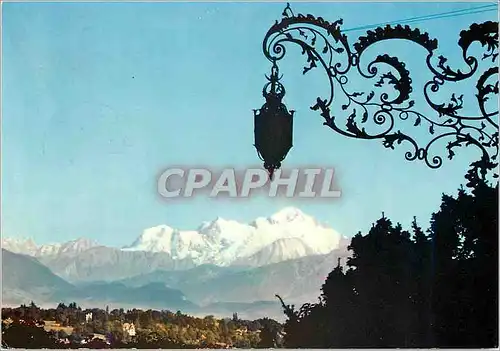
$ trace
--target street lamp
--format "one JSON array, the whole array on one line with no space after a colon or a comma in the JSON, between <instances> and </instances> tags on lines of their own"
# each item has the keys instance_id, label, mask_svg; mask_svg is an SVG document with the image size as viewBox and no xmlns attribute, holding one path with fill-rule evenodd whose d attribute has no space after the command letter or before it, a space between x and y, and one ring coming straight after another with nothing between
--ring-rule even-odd
<instances>
[{"instance_id":1,"label":"street lamp","mask_svg":"<svg viewBox=\"0 0 500 351\"><path fill-rule=\"evenodd\" d=\"M274 60L272 68L271 75L266 78L270 81L263 87L263 95L266 101L262 107L258 110L254 110L254 128L255 146L259 156L264 162L264 168L268 170L271 180L275 170L280 168L281 164L292 146L293 128L293 117L294 111L288 111L282 100L285 94L285 88L280 82L278 67Z\"/></svg>"},{"instance_id":2,"label":"street lamp","mask_svg":"<svg viewBox=\"0 0 500 351\"><path fill-rule=\"evenodd\" d=\"M498 22L473 23L469 29L461 31L458 42L467 70L452 69L444 56L434 56L439 43L420 30L401 25L381 27L369 31L351 46L346 35L341 31L342 19L330 23L322 18L310 15L294 14L288 3L280 20L270 27L263 41L263 53L273 66L271 76L264 89L265 104L255 115L255 145L266 169L272 174L278 168L292 146L292 116L281 101L285 91L277 75L278 69L277 62L286 55L286 44L292 43L299 46L307 60L303 75L319 66L325 71L330 87L327 98L318 97L311 109L319 112L324 119L324 124L340 135L360 139L380 139L386 148L394 149L396 144L406 144L409 148L404 157L410 161L421 160L431 168L439 168L444 161L431 150L440 141L446 141L447 156L451 161L457 147L473 145L482 153L480 159L472 164L468 176L475 179L484 178L489 171L497 168L499 134L498 129L498 110L497 97L493 95L498 93ZM423 97L436 116L428 116L414 109L415 103L409 96L414 93L410 73L400 59L387 54L379 55L367 64L361 64L364 53L377 43L394 39L410 41L427 51L426 64L433 77L424 84ZM434 102L430 95L439 91L442 86L451 82L470 82L475 93L471 102L465 100L463 95L453 94L444 101ZM396 128L396 122L412 123L414 128L426 128L431 140L423 147L410 135ZM366 91L348 91L349 74L355 74L372 87ZM485 53L479 58L470 55L468 49L474 43L481 43ZM471 115L463 114L465 103L468 110L472 104L478 111ZM489 62L490 66L481 72L479 66ZM475 80L469 79L476 74L480 76ZM381 68L389 69L379 74Z\"/></svg>"}]
</instances>

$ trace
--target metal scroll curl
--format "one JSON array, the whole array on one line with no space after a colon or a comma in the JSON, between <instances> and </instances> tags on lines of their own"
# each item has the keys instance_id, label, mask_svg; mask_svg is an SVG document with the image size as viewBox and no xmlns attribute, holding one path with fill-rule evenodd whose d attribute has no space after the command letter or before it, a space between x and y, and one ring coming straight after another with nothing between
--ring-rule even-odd
<instances>
[{"instance_id":1,"label":"metal scroll curl","mask_svg":"<svg viewBox=\"0 0 500 351\"><path fill-rule=\"evenodd\" d=\"M499 90L497 57L498 53L498 22L475 23L460 33L458 42L466 70L451 68L446 57L436 55L438 42L416 28L401 25L381 27L369 31L351 46L346 35L341 31L342 19L332 22L310 15L294 14L288 4L283 13L283 18L270 27L263 41L263 50L266 57L274 64L286 55L286 45L292 43L299 46L307 60L303 70L303 75L320 66L325 72L330 88L327 96L317 98L311 109L320 112L325 124L340 135L361 139L380 139L385 147L394 149L396 144L403 144L410 149L404 154L408 161L421 160L432 168L439 168L443 162L443 156L435 153L436 145L445 144L445 157L452 160L458 147L474 145L480 152L479 160L471 164L468 176L471 185L488 174L497 178L498 136L498 112L497 95ZM362 64L365 52L379 42L402 38L413 43L427 51L426 64L433 77L423 86L423 96L433 116L415 110L415 102L410 98L413 93L412 80L404 62L397 57L386 54L378 55L367 64ZM473 82L474 95L465 108L464 95L453 94L444 101L437 102L430 98L449 82ZM395 127L401 121L411 124L412 128L426 128L431 140L421 146L414 137ZM360 79L373 81L372 88L367 91L348 91L348 74L356 72ZM483 52L481 57L476 57L470 54L468 49L475 43L480 43ZM472 106L478 111L473 114L463 112ZM339 107L332 111L333 102L342 101ZM482 73L479 67L488 66ZM382 67L389 70L378 73Z\"/></svg>"}]
</instances>

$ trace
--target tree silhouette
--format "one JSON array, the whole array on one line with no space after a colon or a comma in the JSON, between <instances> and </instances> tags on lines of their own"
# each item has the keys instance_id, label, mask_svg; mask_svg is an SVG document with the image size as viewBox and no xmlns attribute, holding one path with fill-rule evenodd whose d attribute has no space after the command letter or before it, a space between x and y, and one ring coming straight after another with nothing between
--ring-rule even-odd
<instances>
[{"instance_id":1,"label":"tree silhouette","mask_svg":"<svg viewBox=\"0 0 500 351\"><path fill-rule=\"evenodd\" d=\"M275 348L279 346L279 335L281 327L276 321L268 318L264 318L259 320L262 327L260 329L259 338L260 340L257 345L258 348Z\"/></svg>"},{"instance_id":2,"label":"tree silhouette","mask_svg":"<svg viewBox=\"0 0 500 351\"><path fill-rule=\"evenodd\" d=\"M433 240L434 288L432 308L436 315L435 326L435 335L440 345L452 347L496 347L498 343L498 183L494 188L483 182L476 185L471 193L467 193L464 189L460 189L457 198L443 195L440 211L432 216L430 232Z\"/></svg>"},{"instance_id":3,"label":"tree silhouette","mask_svg":"<svg viewBox=\"0 0 500 351\"><path fill-rule=\"evenodd\" d=\"M21 321L16 321L8 325L2 324L2 343L10 348L33 348L37 349L46 348L60 348L55 338L44 330L43 326L38 325L34 320L23 320Z\"/></svg>"},{"instance_id":4,"label":"tree silhouette","mask_svg":"<svg viewBox=\"0 0 500 351\"><path fill-rule=\"evenodd\" d=\"M498 184L492 186L476 178L469 193L461 187L456 197L443 195L440 209L432 215L430 228L427 236L414 218L410 231L404 230L400 224L395 225L383 214L366 234L358 233L352 239L348 249L353 253L347 262L348 269L344 270L339 261L323 285L319 303L303 305L298 311L294 306L286 305L278 295L288 319L285 324L285 347L318 347L327 348L350 347L498 347Z\"/></svg>"},{"instance_id":5,"label":"tree silhouette","mask_svg":"<svg viewBox=\"0 0 500 351\"><path fill-rule=\"evenodd\" d=\"M275 340L276 342L276 335L269 325L264 325L259 334L260 340L258 344L259 349L260 348L274 348L276 345Z\"/></svg>"}]
</instances>

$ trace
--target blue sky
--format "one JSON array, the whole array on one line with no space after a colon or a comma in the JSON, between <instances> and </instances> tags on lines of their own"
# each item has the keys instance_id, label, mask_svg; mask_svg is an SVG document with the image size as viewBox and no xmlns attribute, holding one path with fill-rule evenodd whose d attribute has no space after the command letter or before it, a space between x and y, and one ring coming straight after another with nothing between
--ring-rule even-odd
<instances>
[{"instance_id":1,"label":"blue sky","mask_svg":"<svg viewBox=\"0 0 500 351\"><path fill-rule=\"evenodd\" d=\"M326 93L326 82L320 71L301 76L305 58L291 48L281 66L287 93L285 101L289 108L296 110L294 146L284 163L288 166L317 165L336 168L341 199L313 201L259 197L246 200L209 199L203 196L170 202L161 201L155 191L158 172L172 165L208 165L215 168L226 166L242 168L260 165L253 146L253 109L262 106L261 90L270 67L262 53L261 44L266 31L282 13L284 3L3 3L2 99L2 235L12 237L32 237L39 243L68 240L83 236L97 240L102 244L119 246L129 244L147 227L164 224L183 229L194 229L203 221L218 217L247 221L272 214L284 206L296 206L348 236L369 228L383 211L393 220L408 226L414 214L427 227L431 212L438 210L441 193L454 193L462 182L467 166L478 155L470 150L458 152L455 161L446 161L439 170L428 169L423 163L404 161L405 146L401 146L395 151L386 150L380 142L346 139L323 126L321 117L309 108L317 96ZM342 16L346 28L483 5L476 3L292 3L295 13L312 13L333 21ZM438 38L443 53L459 65L458 33L472 23L497 19L493 11L412 24ZM431 77L421 69L426 53L410 43L386 45L378 54L400 55L409 66L415 64L414 81ZM351 43L364 31L347 32ZM422 101L419 88L415 88L417 104Z\"/></svg>"}]
</instances>

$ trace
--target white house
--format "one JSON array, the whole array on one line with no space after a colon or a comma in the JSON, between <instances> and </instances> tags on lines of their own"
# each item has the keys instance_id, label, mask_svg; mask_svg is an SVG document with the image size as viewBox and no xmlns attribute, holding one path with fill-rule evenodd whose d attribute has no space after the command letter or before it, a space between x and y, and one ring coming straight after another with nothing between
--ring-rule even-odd
<instances>
[{"instance_id":1,"label":"white house","mask_svg":"<svg viewBox=\"0 0 500 351\"><path fill-rule=\"evenodd\" d=\"M132 323L124 323L123 326L123 331L128 334L128 335L132 337L136 335L135 325Z\"/></svg>"}]
</instances>

